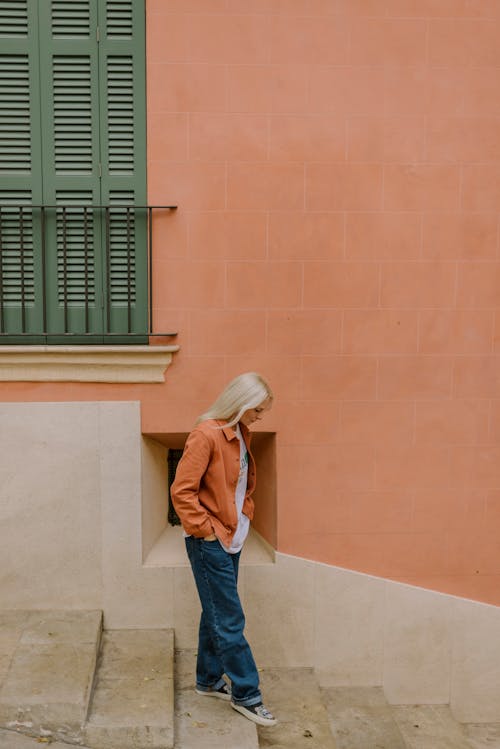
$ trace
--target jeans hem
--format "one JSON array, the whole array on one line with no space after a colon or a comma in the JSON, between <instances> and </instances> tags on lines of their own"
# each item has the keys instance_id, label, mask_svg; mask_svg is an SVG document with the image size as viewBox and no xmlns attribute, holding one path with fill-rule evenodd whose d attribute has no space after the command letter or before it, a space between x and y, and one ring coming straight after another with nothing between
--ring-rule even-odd
<instances>
[{"instance_id":1,"label":"jeans hem","mask_svg":"<svg viewBox=\"0 0 500 749\"><path fill-rule=\"evenodd\" d=\"M196 689L202 691L206 691L208 692L220 689L220 688L228 683L222 677L212 685L202 685L196 682Z\"/></svg>"},{"instance_id":2,"label":"jeans hem","mask_svg":"<svg viewBox=\"0 0 500 749\"><path fill-rule=\"evenodd\" d=\"M233 697L232 701L233 703L241 706L248 707L262 703L262 699L261 695L260 695L242 700L237 700Z\"/></svg>"}]
</instances>

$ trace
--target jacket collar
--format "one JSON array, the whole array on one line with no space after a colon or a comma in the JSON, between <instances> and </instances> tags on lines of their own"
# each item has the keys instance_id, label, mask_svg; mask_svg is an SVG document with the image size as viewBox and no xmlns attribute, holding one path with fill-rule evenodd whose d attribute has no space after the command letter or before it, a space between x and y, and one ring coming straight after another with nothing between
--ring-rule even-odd
<instances>
[{"instance_id":1,"label":"jacket collar","mask_svg":"<svg viewBox=\"0 0 500 749\"><path fill-rule=\"evenodd\" d=\"M223 425L225 424L224 420L217 420L218 425L220 425L225 436L228 441L237 438L235 427L231 426ZM243 437L246 443L248 443L248 438L251 431L243 424L239 422L240 429Z\"/></svg>"}]
</instances>

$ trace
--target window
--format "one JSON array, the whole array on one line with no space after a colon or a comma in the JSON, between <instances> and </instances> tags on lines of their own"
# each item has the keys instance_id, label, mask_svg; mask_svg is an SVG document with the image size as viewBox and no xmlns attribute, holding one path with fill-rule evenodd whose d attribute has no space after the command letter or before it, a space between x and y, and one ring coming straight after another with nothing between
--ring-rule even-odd
<instances>
[{"instance_id":1,"label":"window","mask_svg":"<svg viewBox=\"0 0 500 749\"><path fill-rule=\"evenodd\" d=\"M183 454L183 448L179 449L169 448L167 461L168 465L168 523L173 526L181 525L181 522L174 507L171 496L171 487L175 479L176 470L179 462Z\"/></svg>"},{"instance_id":2,"label":"window","mask_svg":"<svg viewBox=\"0 0 500 749\"><path fill-rule=\"evenodd\" d=\"M0 343L147 343L148 317L148 281L146 185L145 22L144 0L0 0Z\"/></svg>"}]
</instances>

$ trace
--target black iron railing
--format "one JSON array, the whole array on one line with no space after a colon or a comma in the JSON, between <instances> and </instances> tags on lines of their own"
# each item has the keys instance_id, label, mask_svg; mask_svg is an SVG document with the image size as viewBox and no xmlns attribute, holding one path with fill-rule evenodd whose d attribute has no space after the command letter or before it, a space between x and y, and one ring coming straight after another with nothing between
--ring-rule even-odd
<instances>
[{"instance_id":1,"label":"black iron railing","mask_svg":"<svg viewBox=\"0 0 500 749\"><path fill-rule=\"evenodd\" d=\"M176 333L155 331L153 317L153 243L154 213L176 210L176 206L148 205L83 205L79 204L25 205L7 203L0 207L0 343L21 342L25 339L38 338L70 343L74 339L94 339L98 336L124 338L133 343L135 337L172 336ZM100 324L96 329L97 316Z\"/></svg>"}]
</instances>

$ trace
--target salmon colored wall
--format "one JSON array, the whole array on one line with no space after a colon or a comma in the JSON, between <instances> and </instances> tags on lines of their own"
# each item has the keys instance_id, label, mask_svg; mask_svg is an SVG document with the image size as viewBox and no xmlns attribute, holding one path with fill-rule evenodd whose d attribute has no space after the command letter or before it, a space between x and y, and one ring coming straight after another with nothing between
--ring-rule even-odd
<instances>
[{"instance_id":1,"label":"salmon colored wall","mask_svg":"<svg viewBox=\"0 0 500 749\"><path fill-rule=\"evenodd\" d=\"M232 376L253 368L270 378L277 402L261 429L277 433L278 549L288 553L500 605L500 274L499 251L500 177L500 4L492 0L147 0L148 58L148 175L150 204L178 204L178 212L164 216L156 224L155 321L157 330L177 330L180 348L162 386L13 385L3 392L11 399L141 399L145 433L187 432L196 416Z\"/></svg>"},{"instance_id":2,"label":"salmon colored wall","mask_svg":"<svg viewBox=\"0 0 500 749\"><path fill-rule=\"evenodd\" d=\"M273 413L261 427L278 432L278 544L281 551L500 604L500 370L498 366L500 277L498 228L500 207L500 4L482 0L148 0L149 202L177 202L180 211L164 220L159 262L156 320L161 329L178 328L181 349L169 374L163 405L145 403L145 426L154 431L173 420L184 429L192 414L191 399L202 401L236 373L254 368L269 376L278 398Z\"/></svg>"}]
</instances>

